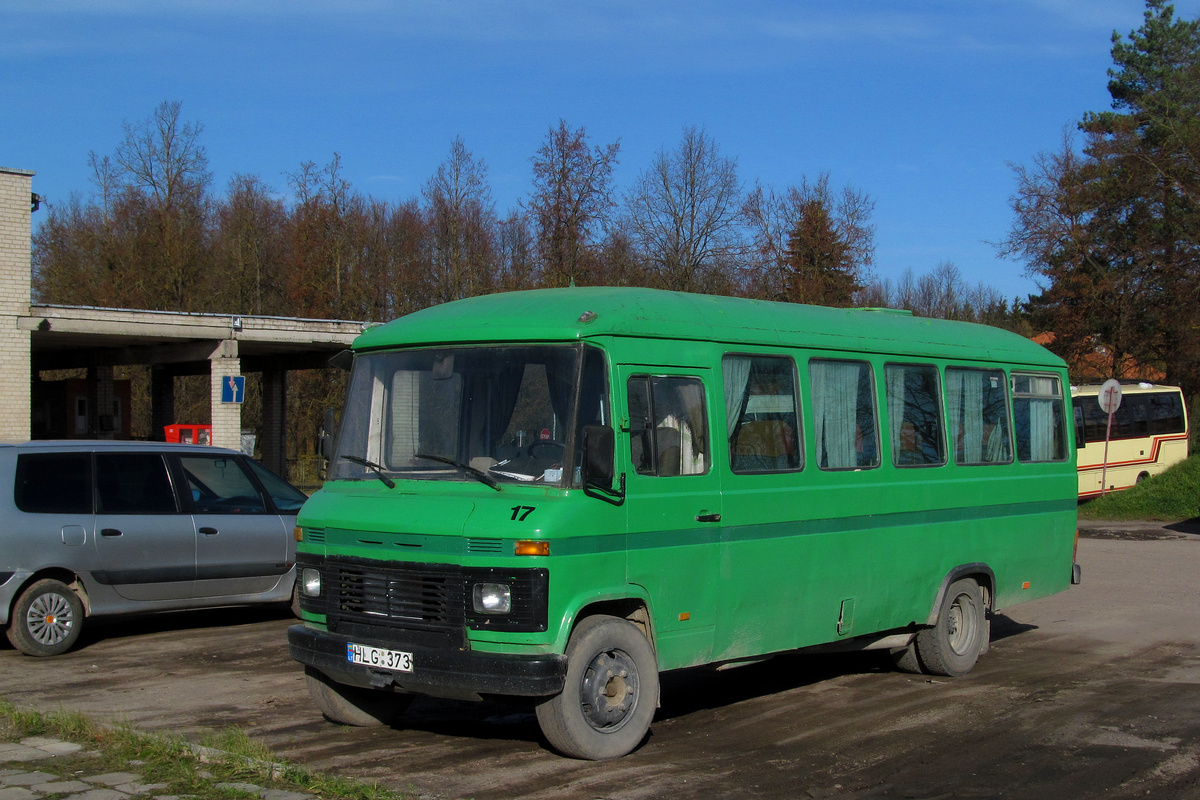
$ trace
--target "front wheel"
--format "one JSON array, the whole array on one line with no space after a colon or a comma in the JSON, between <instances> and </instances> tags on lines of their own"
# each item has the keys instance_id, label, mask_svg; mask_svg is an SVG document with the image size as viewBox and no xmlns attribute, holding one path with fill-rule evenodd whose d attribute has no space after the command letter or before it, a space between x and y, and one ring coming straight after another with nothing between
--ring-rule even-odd
<instances>
[{"instance_id":1,"label":"front wheel","mask_svg":"<svg viewBox=\"0 0 1200 800\"><path fill-rule=\"evenodd\" d=\"M931 674L955 677L966 674L972 670L987 644L988 631L985 606L979 584L974 579L964 578L952 583L947 591L934 626L923 630L916 636L915 649L924 671Z\"/></svg>"},{"instance_id":2,"label":"front wheel","mask_svg":"<svg viewBox=\"0 0 1200 800\"><path fill-rule=\"evenodd\" d=\"M344 685L332 680L318 669L306 666L305 673L307 687L311 698L324 715L333 722L356 727L368 727L389 725L401 717L413 700L411 695Z\"/></svg>"},{"instance_id":3,"label":"front wheel","mask_svg":"<svg viewBox=\"0 0 1200 800\"><path fill-rule=\"evenodd\" d=\"M66 652L78 640L83 624L84 613L82 601L71 588L58 580L44 579L35 582L23 591L14 605L7 636L12 645L19 651L28 655L41 657L57 655Z\"/></svg>"},{"instance_id":4,"label":"front wheel","mask_svg":"<svg viewBox=\"0 0 1200 800\"><path fill-rule=\"evenodd\" d=\"M552 746L564 755L587 760L604 760L626 755L639 745L647 733L658 703L659 683L656 658L647 638L631 622L611 616L595 616L584 619L572 634L567 649L567 670L563 692L537 705L536 715L542 731Z\"/></svg>"}]
</instances>

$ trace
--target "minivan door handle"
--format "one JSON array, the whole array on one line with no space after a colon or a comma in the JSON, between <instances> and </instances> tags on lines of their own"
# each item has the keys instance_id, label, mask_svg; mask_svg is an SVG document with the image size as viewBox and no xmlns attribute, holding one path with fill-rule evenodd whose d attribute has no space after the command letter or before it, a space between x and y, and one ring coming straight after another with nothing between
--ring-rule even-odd
<instances>
[{"instance_id":1,"label":"minivan door handle","mask_svg":"<svg viewBox=\"0 0 1200 800\"><path fill-rule=\"evenodd\" d=\"M198 529L201 534L210 535L215 535L219 533L218 529L213 527L209 527L201 527Z\"/></svg>"},{"instance_id":2,"label":"minivan door handle","mask_svg":"<svg viewBox=\"0 0 1200 800\"><path fill-rule=\"evenodd\" d=\"M102 537L117 537L122 535L122 531L118 529L112 528L102 528L100 532Z\"/></svg>"},{"instance_id":3,"label":"minivan door handle","mask_svg":"<svg viewBox=\"0 0 1200 800\"><path fill-rule=\"evenodd\" d=\"M721 514L717 513L705 513L696 516L696 521L701 522L720 522L721 518Z\"/></svg>"}]
</instances>

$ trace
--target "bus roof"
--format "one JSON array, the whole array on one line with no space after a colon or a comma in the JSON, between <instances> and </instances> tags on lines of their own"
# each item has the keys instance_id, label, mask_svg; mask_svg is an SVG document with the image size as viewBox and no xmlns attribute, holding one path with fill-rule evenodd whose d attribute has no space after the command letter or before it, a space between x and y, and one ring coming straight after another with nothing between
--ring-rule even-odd
<instances>
[{"instance_id":1,"label":"bus roof","mask_svg":"<svg viewBox=\"0 0 1200 800\"><path fill-rule=\"evenodd\" d=\"M674 340L699 340L741 345L778 345L842 351L906 354L936 357L999 361L1059 368L1066 364L1045 348L1015 333L985 325L915 317L903 311L871 309L844 309L639 288L611 287L583 287L535 290L478 296L428 308L365 331L353 344L357 351L419 345L449 345L479 342L541 342L583 340L596 337L632 337Z\"/></svg>"}]
</instances>

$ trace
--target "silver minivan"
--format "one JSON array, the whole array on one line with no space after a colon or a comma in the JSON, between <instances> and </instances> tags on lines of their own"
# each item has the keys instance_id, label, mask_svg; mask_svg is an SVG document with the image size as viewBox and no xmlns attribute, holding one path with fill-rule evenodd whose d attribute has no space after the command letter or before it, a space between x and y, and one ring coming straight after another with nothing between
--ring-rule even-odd
<instances>
[{"instance_id":1,"label":"silver minivan","mask_svg":"<svg viewBox=\"0 0 1200 800\"><path fill-rule=\"evenodd\" d=\"M62 654L76 642L86 618L153 611L261 603L285 603L293 598L295 552L294 527L296 514L306 498L299 490L240 453L215 447L141 442L40 441L0 446L0 622L14 648L32 656Z\"/></svg>"}]
</instances>

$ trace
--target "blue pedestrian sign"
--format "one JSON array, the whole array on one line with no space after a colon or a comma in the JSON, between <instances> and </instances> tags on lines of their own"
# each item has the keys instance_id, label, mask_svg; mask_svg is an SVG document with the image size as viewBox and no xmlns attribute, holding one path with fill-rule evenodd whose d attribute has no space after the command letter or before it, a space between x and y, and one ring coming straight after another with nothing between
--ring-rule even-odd
<instances>
[{"instance_id":1,"label":"blue pedestrian sign","mask_svg":"<svg viewBox=\"0 0 1200 800\"><path fill-rule=\"evenodd\" d=\"M224 378L222 382L222 392L221 401L224 403L240 403L244 402L245 396L245 376L239 376L229 375Z\"/></svg>"}]
</instances>

